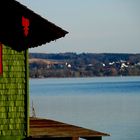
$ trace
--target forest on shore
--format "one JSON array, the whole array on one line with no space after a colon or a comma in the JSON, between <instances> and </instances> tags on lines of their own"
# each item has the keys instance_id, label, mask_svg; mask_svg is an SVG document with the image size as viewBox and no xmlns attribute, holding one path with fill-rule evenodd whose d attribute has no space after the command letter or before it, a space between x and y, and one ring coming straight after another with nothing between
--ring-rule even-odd
<instances>
[{"instance_id":1,"label":"forest on shore","mask_svg":"<svg viewBox=\"0 0 140 140\"><path fill-rule=\"evenodd\" d=\"M29 56L29 63L30 77L33 78L39 78L58 77L84 77L105 76L136 76L140 75L140 54L117 53L98 53L100 54L93 53L82 53L78 54L69 52L71 53L55 53L51 54L43 53L30 53Z\"/></svg>"}]
</instances>

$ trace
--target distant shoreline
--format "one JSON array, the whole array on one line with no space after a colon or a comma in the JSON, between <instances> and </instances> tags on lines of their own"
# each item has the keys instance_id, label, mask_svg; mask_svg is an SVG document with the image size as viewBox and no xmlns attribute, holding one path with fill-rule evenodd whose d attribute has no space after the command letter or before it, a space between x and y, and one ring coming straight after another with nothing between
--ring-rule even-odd
<instances>
[{"instance_id":1,"label":"distant shoreline","mask_svg":"<svg viewBox=\"0 0 140 140\"><path fill-rule=\"evenodd\" d=\"M103 53L99 54L91 53L84 53L80 54L72 53L60 53L54 54L34 53L30 53L29 59L30 73L30 78L51 78L76 77L97 77L118 76L140 76L140 54L136 54L110 53Z\"/></svg>"}]
</instances>

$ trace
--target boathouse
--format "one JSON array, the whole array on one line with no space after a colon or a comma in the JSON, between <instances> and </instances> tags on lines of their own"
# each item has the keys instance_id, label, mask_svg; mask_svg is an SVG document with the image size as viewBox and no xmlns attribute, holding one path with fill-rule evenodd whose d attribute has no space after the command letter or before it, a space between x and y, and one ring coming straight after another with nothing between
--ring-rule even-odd
<instances>
[{"instance_id":1,"label":"boathouse","mask_svg":"<svg viewBox=\"0 0 140 140\"><path fill-rule=\"evenodd\" d=\"M29 83L28 76L28 49L34 47L41 45L65 36L68 32L55 25L47 20L43 18L15 0L0 0L0 31L0 140L20 140L25 138L29 136L29 86L28 81Z\"/></svg>"},{"instance_id":2,"label":"boathouse","mask_svg":"<svg viewBox=\"0 0 140 140\"><path fill-rule=\"evenodd\" d=\"M15 0L0 0L0 19L1 17L0 26L0 140L22 140L27 138L32 139L73 139L77 139L81 136L84 129L50 120L35 119L29 117L29 81L28 58L28 49L39 46L43 44L48 43L55 40L65 36L68 32L59 27L45 19L31 10L26 7ZM92 133L92 137L102 140L101 139L102 136L106 136L107 134L95 132L97 133ZM90 136L88 131L84 130L86 131L84 137ZM74 135L73 130L76 134L80 130L80 135ZM69 128L69 132L66 133L67 128ZM64 128L60 130L59 128Z\"/></svg>"}]
</instances>

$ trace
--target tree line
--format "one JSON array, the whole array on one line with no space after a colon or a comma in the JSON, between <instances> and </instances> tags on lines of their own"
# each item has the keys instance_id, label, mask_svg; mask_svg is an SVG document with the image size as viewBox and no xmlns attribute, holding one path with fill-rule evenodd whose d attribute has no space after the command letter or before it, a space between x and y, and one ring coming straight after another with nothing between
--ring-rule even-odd
<instances>
[{"instance_id":1,"label":"tree line","mask_svg":"<svg viewBox=\"0 0 140 140\"><path fill-rule=\"evenodd\" d=\"M30 76L32 78L37 78L58 77L84 77L105 76L133 76L140 75L140 54L117 53L102 53L98 54L94 53L79 53L81 54L73 53L56 53L52 54L40 53L30 53L29 56Z\"/></svg>"}]
</instances>

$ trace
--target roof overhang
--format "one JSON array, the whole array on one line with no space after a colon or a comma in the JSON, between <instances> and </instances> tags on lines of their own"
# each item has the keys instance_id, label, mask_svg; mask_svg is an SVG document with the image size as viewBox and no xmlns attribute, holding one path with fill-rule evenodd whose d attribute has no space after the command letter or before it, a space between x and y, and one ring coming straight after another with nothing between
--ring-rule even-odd
<instances>
[{"instance_id":1,"label":"roof overhang","mask_svg":"<svg viewBox=\"0 0 140 140\"><path fill-rule=\"evenodd\" d=\"M35 13L31 10L29 9L25 6L14 0L0 0L0 7L1 5L0 12L0 19L1 17L0 26L0 42L1 42L6 45L9 46L18 51L21 51L30 48L39 46L43 44L50 43L48 42L53 41L65 36L68 32L59 27L45 19L39 15ZM29 21L29 25L28 27L23 27L23 18L27 19ZM26 37L24 33L24 28L25 28L28 30L28 34Z\"/></svg>"}]
</instances>

